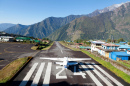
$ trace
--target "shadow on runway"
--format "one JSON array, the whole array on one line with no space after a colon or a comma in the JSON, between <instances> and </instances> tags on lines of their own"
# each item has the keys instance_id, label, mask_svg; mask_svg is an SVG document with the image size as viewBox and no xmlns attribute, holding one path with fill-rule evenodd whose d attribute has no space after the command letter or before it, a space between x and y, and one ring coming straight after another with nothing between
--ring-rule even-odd
<instances>
[{"instance_id":1,"label":"shadow on runway","mask_svg":"<svg viewBox=\"0 0 130 86\"><path fill-rule=\"evenodd\" d=\"M0 61L5 59L1 58L0 57Z\"/></svg>"},{"instance_id":2,"label":"shadow on runway","mask_svg":"<svg viewBox=\"0 0 130 86\"><path fill-rule=\"evenodd\" d=\"M22 83L26 83L26 86L32 86L30 85L35 86L88 86L88 85L76 83L68 83L67 81L63 81L56 83L44 84L40 83L36 84L32 84L32 81L27 81L29 82L25 81ZM0 83L0 86L19 86L21 82L22 81L13 81L13 82L6 84L4 84Z\"/></svg>"}]
</instances>

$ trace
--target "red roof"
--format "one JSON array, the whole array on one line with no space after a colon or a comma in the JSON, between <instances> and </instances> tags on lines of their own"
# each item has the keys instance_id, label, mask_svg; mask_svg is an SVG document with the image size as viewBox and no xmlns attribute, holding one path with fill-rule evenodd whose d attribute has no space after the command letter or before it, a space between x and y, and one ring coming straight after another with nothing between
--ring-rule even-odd
<instances>
[{"instance_id":1,"label":"red roof","mask_svg":"<svg viewBox=\"0 0 130 86\"><path fill-rule=\"evenodd\" d=\"M119 47L119 46L114 44L108 43L104 44L101 45L108 46L114 46Z\"/></svg>"}]
</instances>

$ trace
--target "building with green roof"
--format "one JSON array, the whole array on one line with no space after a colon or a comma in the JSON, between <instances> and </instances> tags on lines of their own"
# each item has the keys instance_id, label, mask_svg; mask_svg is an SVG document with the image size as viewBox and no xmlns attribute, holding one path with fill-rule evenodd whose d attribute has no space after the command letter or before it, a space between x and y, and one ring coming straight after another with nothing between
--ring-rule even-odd
<instances>
[{"instance_id":1,"label":"building with green roof","mask_svg":"<svg viewBox=\"0 0 130 86\"><path fill-rule=\"evenodd\" d=\"M18 37L17 36L16 41L24 41L31 40L31 38L27 37Z\"/></svg>"}]
</instances>

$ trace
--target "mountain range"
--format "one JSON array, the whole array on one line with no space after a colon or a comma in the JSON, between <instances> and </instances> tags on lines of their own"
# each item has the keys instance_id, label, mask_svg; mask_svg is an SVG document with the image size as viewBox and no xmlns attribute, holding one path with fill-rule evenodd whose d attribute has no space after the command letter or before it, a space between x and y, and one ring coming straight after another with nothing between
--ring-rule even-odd
<instances>
[{"instance_id":1,"label":"mountain range","mask_svg":"<svg viewBox=\"0 0 130 86\"><path fill-rule=\"evenodd\" d=\"M115 39L124 38L126 40L130 40L129 36L130 32L130 3L126 3L124 4L123 4L119 7L112 11L107 12L99 14L99 15L92 17L82 17L74 20L68 24L63 27L62 27L49 36L52 40L71 40L73 41L77 39L102 39L107 40L105 39L111 38L112 35Z\"/></svg>"},{"instance_id":2,"label":"mountain range","mask_svg":"<svg viewBox=\"0 0 130 86\"><path fill-rule=\"evenodd\" d=\"M31 36L35 37L40 38L48 37L53 40L66 40L85 39L107 39L111 37L112 35L115 39L118 38L123 38L127 40L130 40L129 36L130 30L130 25L129 27L130 21L130 2L125 2L127 3L116 4L105 8L100 10L96 10L93 12L89 14L85 15L72 15L65 17L51 17L47 18L44 20L35 24L27 26L25 25L21 25L19 24L9 28L4 31L8 33L18 34L26 36Z\"/></svg>"},{"instance_id":3,"label":"mountain range","mask_svg":"<svg viewBox=\"0 0 130 86\"><path fill-rule=\"evenodd\" d=\"M15 26L15 24L7 23L1 23L0 26L0 31L2 31L10 27Z\"/></svg>"}]
</instances>

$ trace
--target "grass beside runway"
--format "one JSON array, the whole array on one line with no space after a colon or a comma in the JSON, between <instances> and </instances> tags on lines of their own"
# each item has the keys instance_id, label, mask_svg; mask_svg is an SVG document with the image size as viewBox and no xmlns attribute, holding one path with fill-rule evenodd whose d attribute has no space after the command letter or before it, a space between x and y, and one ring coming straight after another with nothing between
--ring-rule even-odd
<instances>
[{"instance_id":1,"label":"grass beside runway","mask_svg":"<svg viewBox=\"0 0 130 86\"><path fill-rule=\"evenodd\" d=\"M0 71L0 84L3 84L8 82L14 75L15 74L16 74L19 69L31 58L33 57L26 57L24 58L20 58L12 62L6 66L2 69Z\"/></svg>"},{"instance_id":2,"label":"grass beside runway","mask_svg":"<svg viewBox=\"0 0 130 86\"><path fill-rule=\"evenodd\" d=\"M46 50L50 49L50 48L53 44L55 42L51 42L50 44L49 42L49 46L41 46L39 47L43 47L39 50ZM39 46L34 46L30 48L33 50L38 50L38 48Z\"/></svg>"},{"instance_id":3,"label":"grass beside runway","mask_svg":"<svg viewBox=\"0 0 130 86\"><path fill-rule=\"evenodd\" d=\"M96 57L92 54L85 50L83 50L81 51L91 57L98 62L108 69L114 73L118 76L122 78L122 79L130 84L130 75L127 74L113 66L112 64L103 60L99 57Z\"/></svg>"},{"instance_id":4,"label":"grass beside runway","mask_svg":"<svg viewBox=\"0 0 130 86\"><path fill-rule=\"evenodd\" d=\"M89 56L101 64L112 72L116 74L116 75L120 77L125 81L130 84L130 75L127 74L113 66L112 64L103 60L99 57L94 57L96 56L92 54L85 50L76 49L71 47L72 46L65 44L67 43L59 42L61 44L66 47L75 51L81 51Z\"/></svg>"},{"instance_id":5,"label":"grass beside runway","mask_svg":"<svg viewBox=\"0 0 130 86\"><path fill-rule=\"evenodd\" d=\"M42 50L46 50L50 49L54 42L53 41L50 45L42 49Z\"/></svg>"},{"instance_id":6,"label":"grass beside runway","mask_svg":"<svg viewBox=\"0 0 130 86\"><path fill-rule=\"evenodd\" d=\"M80 51L80 49L73 48L69 45L68 45L62 41L59 41L59 43L68 48L74 51Z\"/></svg>"}]
</instances>

